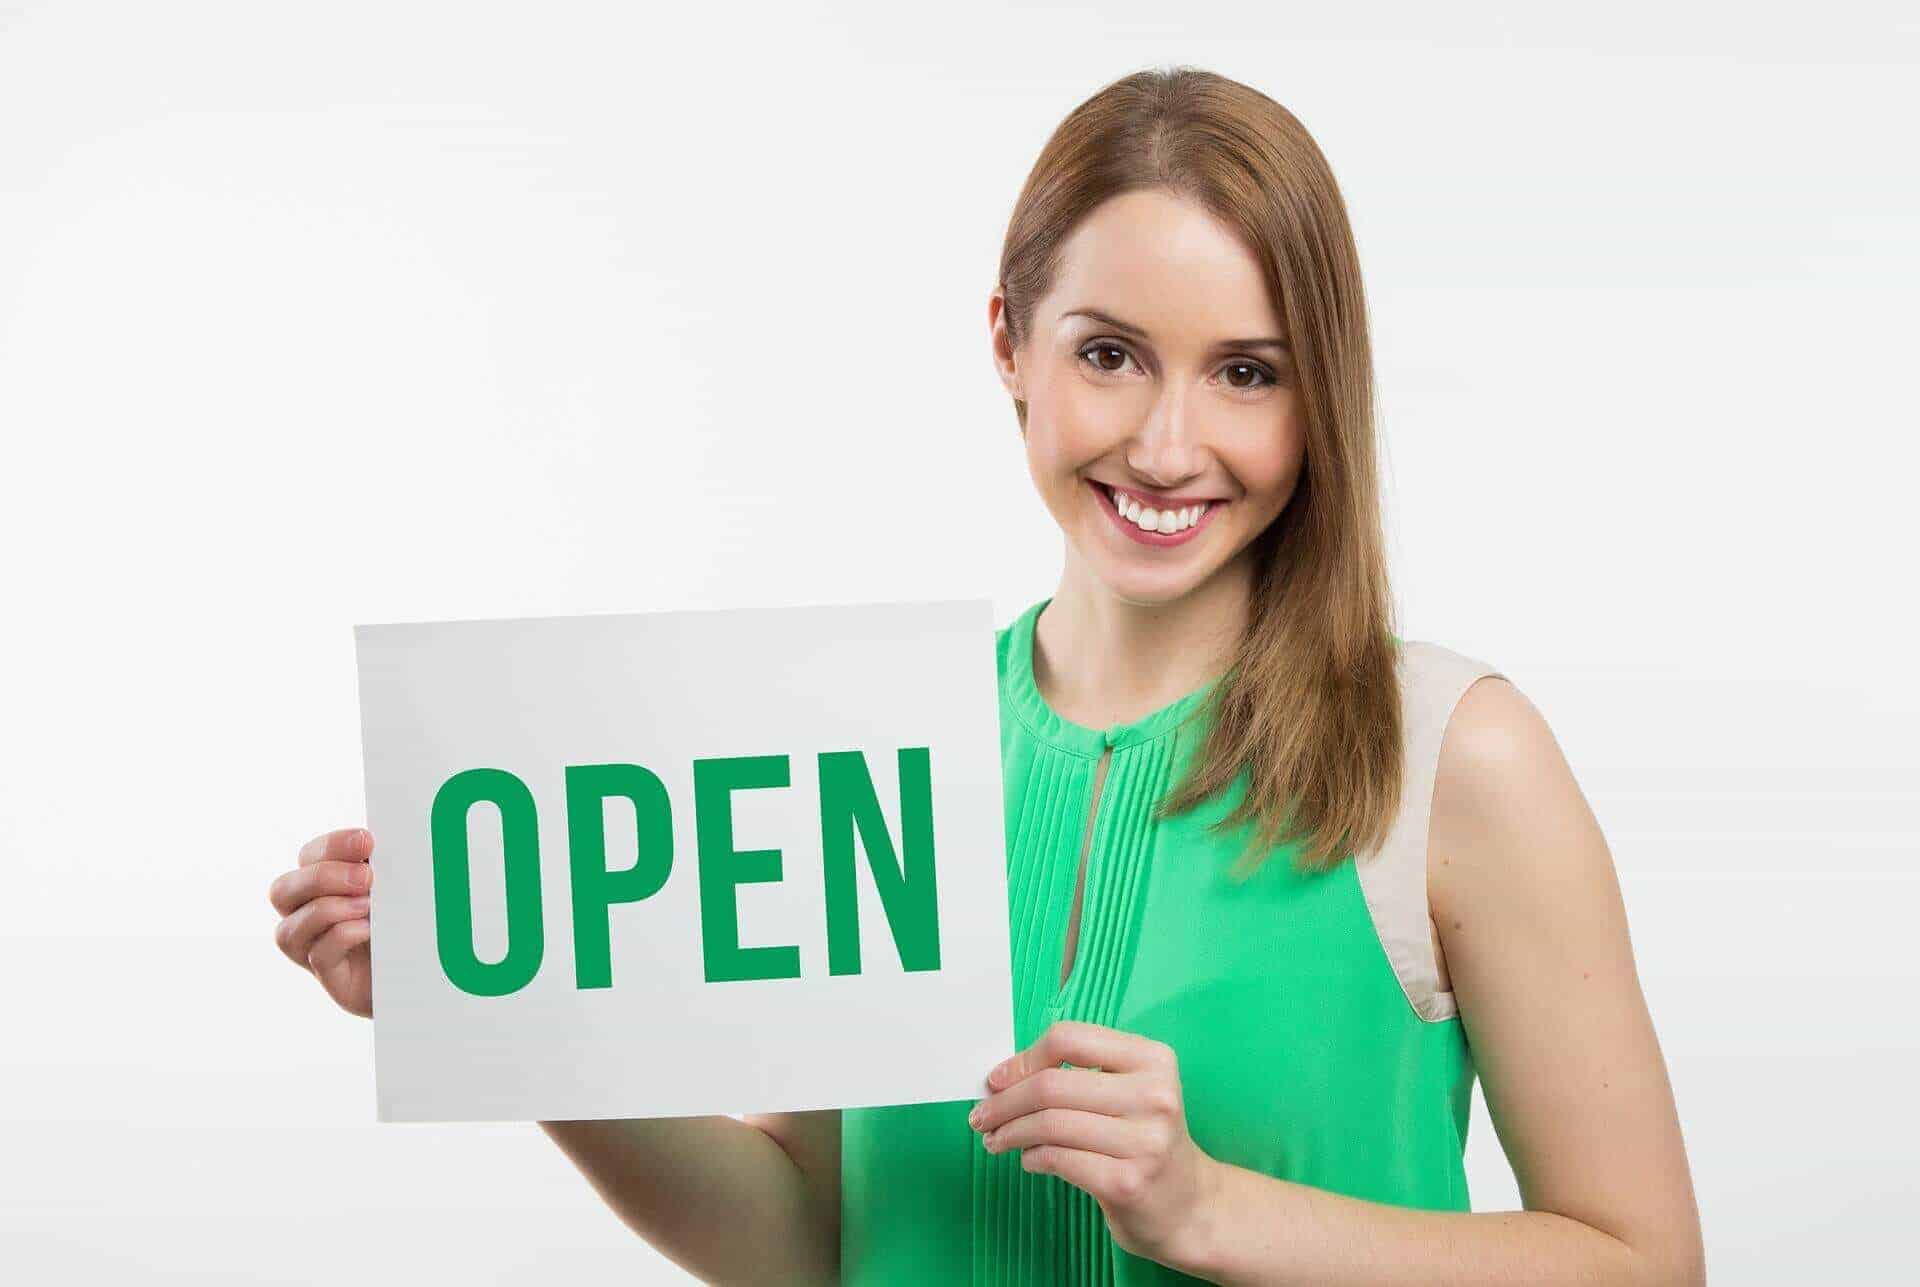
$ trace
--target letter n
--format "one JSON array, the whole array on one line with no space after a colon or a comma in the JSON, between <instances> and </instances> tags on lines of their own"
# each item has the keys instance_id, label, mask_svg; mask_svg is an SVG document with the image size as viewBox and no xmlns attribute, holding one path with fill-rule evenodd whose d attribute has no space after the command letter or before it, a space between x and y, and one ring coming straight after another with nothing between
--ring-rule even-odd
<instances>
[{"instance_id":1,"label":"letter n","mask_svg":"<svg viewBox=\"0 0 1920 1287\"><path fill-rule=\"evenodd\" d=\"M908 747L897 752L903 854L898 859L864 755L860 751L824 752L818 756L830 974L860 974L861 954L854 833L859 834L903 969L913 972L940 969L939 929L928 747Z\"/></svg>"}]
</instances>

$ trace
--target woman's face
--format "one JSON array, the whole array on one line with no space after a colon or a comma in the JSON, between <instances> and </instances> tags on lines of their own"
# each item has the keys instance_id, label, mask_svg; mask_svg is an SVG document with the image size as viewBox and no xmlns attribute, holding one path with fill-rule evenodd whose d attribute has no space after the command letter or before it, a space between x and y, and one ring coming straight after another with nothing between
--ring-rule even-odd
<instances>
[{"instance_id":1,"label":"woman's face","mask_svg":"<svg viewBox=\"0 0 1920 1287\"><path fill-rule=\"evenodd\" d=\"M1010 392L1027 401L1026 447L1031 478L1087 571L1120 599L1143 604L1170 603L1202 585L1249 547L1289 502L1303 466L1304 436L1285 329L1270 300L1257 258L1230 229L1203 209L1161 190L1138 190L1107 200L1084 219L1066 241L1057 281L1035 309L1027 337L1016 351L1007 344L1003 299L997 288L989 305L996 365Z\"/></svg>"}]
</instances>

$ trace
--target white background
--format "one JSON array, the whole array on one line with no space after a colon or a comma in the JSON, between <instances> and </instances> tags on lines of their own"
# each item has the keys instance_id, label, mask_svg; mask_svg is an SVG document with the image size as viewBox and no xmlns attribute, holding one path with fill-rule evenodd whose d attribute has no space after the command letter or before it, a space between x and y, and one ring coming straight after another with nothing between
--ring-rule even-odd
<instances>
[{"instance_id":1,"label":"white background","mask_svg":"<svg viewBox=\"0 0 1920 1287\"><path fill-rule=\"evenodd\" d=\"M376 1126L369 1033L273 948L266 885L311 834L362 818L351 622L991 595L1001 623L1054 588L1062 541L1026 478L1012 411L990 370L985 311L1008 211L1041 143L1074 104L1129 70L1184 61L1248 81L1296 111L1331 157L1355 220L1376 328L1395 570L1405 630L1499 664L1549 716L1614 845L1645 985L1672 1069L1718 1283L1895 1282L1910 1272L1917 900L1913 311L1920 274L1916 22L1910 5L1284 5L505 5L331 2L326 4L0 4L0 544L0 838L9 907L0 953L0 1257L33 1281L400 1282L399 1259L465 1282L684 1280L618 1222L535 1126ZM1514 1207L1518 1193L1479 1105L1468 1160L1478 1207Z\"/></svg>"}]
</instances>

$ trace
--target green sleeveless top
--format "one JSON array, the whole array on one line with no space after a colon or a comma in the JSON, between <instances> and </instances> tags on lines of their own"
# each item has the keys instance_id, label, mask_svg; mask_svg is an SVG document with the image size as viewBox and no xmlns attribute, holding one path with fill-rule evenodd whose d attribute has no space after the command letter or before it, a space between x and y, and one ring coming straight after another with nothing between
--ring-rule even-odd
<instances>
[{"instance_id":1,"label":"green sleeveless top","mask_svg":"<svg viewBox=\"0 0 1920 1287\"><path fill-rule=\"evenodd\" d=\"M1033 633L1044 599L996 634L1016 1047L1024 1048L1058 1018L1084 1020L1165 1041L1177 1051L1189 1134L1213 1158L1281 1178L1379 1202L1441 1210L1470 1209L1462 1156L1475 1071L1451 993L1440 989L1425 904L1426 822L1440 732L1454 701L1488 666L1431 644L1399 642L1408 755L1407 802L1393 836L1378 852L1320 875L1296 872L1292 847L1275 850L1253 876L1237 882L1227 874L1248 832L1206 833L1244 795L1246 777L1190 813L1156 823L1149 814L1197 748L1211 683L1133 722L1098 730L1066 721L1047 706L1032 676ZM1018 1149L989 1155L966 1120L973 1099L842 1110L842 1282L846 1284L1150 1284L1198 1281L1115 1245L1092 1195L1055 1176L1025 1172ZM1072 972L1059 983L1086 827L1092 826Z\"/></svg>"}]
</instances>

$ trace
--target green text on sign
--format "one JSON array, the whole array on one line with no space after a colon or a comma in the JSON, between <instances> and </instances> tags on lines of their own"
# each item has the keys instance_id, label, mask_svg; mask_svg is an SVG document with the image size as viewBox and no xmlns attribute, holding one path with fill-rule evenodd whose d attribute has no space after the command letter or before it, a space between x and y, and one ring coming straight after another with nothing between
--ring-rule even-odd
<instances>
[{"instance_id":1,"label":"green text on sign","mask_svg":"<svg viewBox=\"0 0 1920 1287\"><path fill-rule=\"evenodd\" d=\"M520 990L537 975L544 953L539 831L533 794L517 776L503 769L474 767L451 776L435 794L430 821L438 954L449 982L472 995L497 996ZM829 973L861 974L855 837L864 849L903 970L930 971L941 967L928 747L907 747L897 751L902 833L897 851L864 756L858 751L823 752L817 757ZM610 909L614 904L643 901L663 888L672 869L674 836L668 792L657 776L639 764L570 765L564 770L577 987L611 987ZM782 880L780 849L735 850L731 793L790 785L789 757L767 755L694 760L693 770L704 968L708 982L800 977L799 946L743 946L739 941L737 886ZM492 803L501 813L508 947L499 962L481 961L474 950L467 814L479 803ZM632 867L608 870L603 802L615 796L633 803L638 854Z\"/></svg>"}]
</instances>

